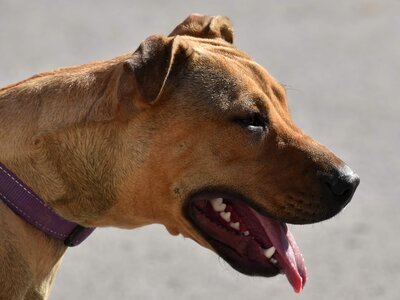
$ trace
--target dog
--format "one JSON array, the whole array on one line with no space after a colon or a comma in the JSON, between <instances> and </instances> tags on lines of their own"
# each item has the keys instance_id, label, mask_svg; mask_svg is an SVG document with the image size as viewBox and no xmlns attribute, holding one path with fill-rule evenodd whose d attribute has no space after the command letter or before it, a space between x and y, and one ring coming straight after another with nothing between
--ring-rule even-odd
<instances>
[{"instance_id":1,"label":"dog","mask_svg":"<svg viewBox=\"0 0 400 300\"><path fill-rule=\"evenodd\" d=\"M4 180L23 189L29 199L36 201L64 221L78 225L69 236L69 242L56 238L18 213L0 183L0 264L0 299L46 299L62 257L75 236L87 228L111 226L123 228L134 228L155 223L163 224L172 235L181 234L214 251L235 269L245 274L269 277L283 272L297 293L302 289L306 281L306 268L300 251L285 223L306 224L322 221L339 213L350 201L359 183L359 177L337 156L297 128L290 117L285 88L262 67L233 45L233 30L231 21L227 17L217 16L213 17L193 14L177 26L169 36L157 35L147 38L136 51L113 59L46 72L0 89L0 161Z\"/></svg>"}]
</instances>

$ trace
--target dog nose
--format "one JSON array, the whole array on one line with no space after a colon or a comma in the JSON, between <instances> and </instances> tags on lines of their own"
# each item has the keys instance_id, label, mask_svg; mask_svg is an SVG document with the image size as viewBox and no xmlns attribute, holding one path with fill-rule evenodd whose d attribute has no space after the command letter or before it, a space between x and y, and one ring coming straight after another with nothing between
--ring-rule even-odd
<instances>
[{"instance_id":1,"label":"dog nose","mask_svg":"<svg viewBox=\"0 0 400 300\"><path fill-rule=\"evenodd\" d=\"M344 166L331 172L322 174L321 173L323 189L325 189L327 195L330 199L334 201L337 206L343 207L347 205L350 201L354 193L360 182L359 176L355 173L347 166Z\"/></svg>"}]
</instances>

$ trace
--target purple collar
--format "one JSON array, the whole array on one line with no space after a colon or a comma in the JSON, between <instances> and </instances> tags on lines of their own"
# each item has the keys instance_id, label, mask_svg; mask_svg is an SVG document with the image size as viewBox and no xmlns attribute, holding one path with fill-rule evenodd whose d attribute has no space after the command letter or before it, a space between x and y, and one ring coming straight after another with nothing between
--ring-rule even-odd
<instances>
[{"instance_id":1,"label":"purple collar","mask_svg":"<svg viewBox=\"0 0 400 300\"><path fill-rule=\"evenodd\" d=\"M27 222L39 229L48 235L57 239L63 240L66 246L75 246L79 244L91 234L95 228L86 228L78 224L68 221L57 214L48 206L27 186L14 174L3 165L0 162L0 197L11 210Z\"/></svg>"}]
</instances>

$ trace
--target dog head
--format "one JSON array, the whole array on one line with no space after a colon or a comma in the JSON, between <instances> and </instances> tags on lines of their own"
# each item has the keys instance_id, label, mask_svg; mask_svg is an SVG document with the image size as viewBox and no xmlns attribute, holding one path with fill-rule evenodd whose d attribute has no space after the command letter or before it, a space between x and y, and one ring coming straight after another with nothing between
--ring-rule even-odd
<instances>
[{"instance_id":1,"label":"dog head","mask_svg":"<svg viewBox=\"0 0 400 300\"><path fill-rule=\"evenodd\" d=\"M306 279L306 270L299 250L285 223L304 224L325 220L337 214L348 204L359 182L358 176L328 149L305 134L293 122L289 112L285 89L269 73L246 54L234 47L232 26L228 18L191 15L168 36L153 36L147 39L132 56L125 61L118 91L122 102L129 103L130 116L124 131L123 160L116 204L109 210L108 217L115 220L114 225L128 227L148 223L162 223L173 234L180 233L215 251L236 269L250 275L272 276L284 271L296 291L302 290Z\"/></svg>"}]
</instances>

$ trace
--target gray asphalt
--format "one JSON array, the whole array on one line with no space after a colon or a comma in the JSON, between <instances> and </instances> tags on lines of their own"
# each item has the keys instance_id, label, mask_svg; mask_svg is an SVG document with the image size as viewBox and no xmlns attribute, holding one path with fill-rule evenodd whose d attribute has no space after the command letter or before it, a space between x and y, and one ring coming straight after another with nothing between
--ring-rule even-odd
<instances>
[{"instance_id":1,"label":"gray asphalt","mask_svg":"<svg viewBox=\"0 0 400 300\"><path fill-rule=\"evenodd\" d=\"M398 95L400 76L400 1L345 0L327 1L300 0L296 1L131 1L34 1L0 0L0 86L20 80L38 72L64 66L75 65L99 59L107 59L135 49L144 38L155 33L167 33L189 14L195 12L214 15L221 14L229 16L235 24L237 46L247 52L288 87L290 107L294 119L300 127L341 156L361 176L361 184L353 200L345 211L333 219L319 224L293 227L292 230L301 248L309 270L309 280L302 294L295 295L284 276L268 279L247 277L236 272L214 254L187 239L170 236L162 226L156 225L136 230L99 229L82 245L68 251L56 280L50 299L309 299L399 299L400 279L400 242L399 238L400 218L400 156L400 100Z\"/></svg>"}]
</instances>

